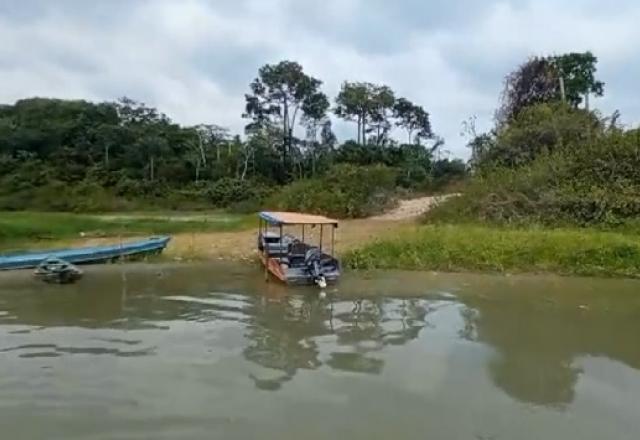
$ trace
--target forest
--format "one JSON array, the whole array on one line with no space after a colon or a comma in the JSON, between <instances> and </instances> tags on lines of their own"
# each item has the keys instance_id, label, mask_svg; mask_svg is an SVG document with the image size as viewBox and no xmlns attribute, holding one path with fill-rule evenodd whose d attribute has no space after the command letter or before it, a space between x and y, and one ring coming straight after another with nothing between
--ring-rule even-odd
<instances>
[{"instance_id":1,"label":"forest","mask_svg":"<svg viewBox=\"0 0 640 440\"><path fill-rule=\"evenodd\" d=\"M386 85L345 81L338 95L331 100L322 90L322 81L306 74L299 63L284 60L276 64L263 66L247 89L245 111L240 115L246 122L245 133L234 133L214 123L205 123L195 126L181 126L157 109L125 97L113 102L31 98L0 106L0 210L35 210L89 212L142 209L200 209L223 208L243 212L254 211L264 206L321 211L341 217L359 217L378 211L391 202L398 190L406 192L432 192L464 179L467 172L466 163L457 159L436 159L435 153L445 142L433 132L427 109L397 95ZM353 123L355 139L339 142L332 129L331 116Z\"/></svg>"},{"instance_id":2,"label":"forest","mask_svg":"<svg viewBox=\"0 0 640 440\"><path fill-rule=\"evenodd\" d=\"M597 58L590 52L532 57L506 75L492 130L479 134L473 117L462 124L469 140L470 160L436 159L444 140L434 132L428 110L381 84L345 81L336 97L330 98L322 91L322 81L305 73L301 64L290 61L264 65L247 88L244 113L237 115L246 121L245 133L234 133L216 124L180 126L159 110L128 98L103 103L33 98L0 107L0 210L37 210L87 212L145 209L173 209L186 210L221 208L244 213L266 208L312 211L341 217L365 217L387 208L396 198L455 189L463 194L429 213L427 220L505 224L581 225L629 225L640 213L640 129L620 125L620 114L604 115L589 105L589 98L604 96L605 84L597 78ZM331 127L336 118L350 122L354 138L339 142Z\"/></svg>"}]
</instances>

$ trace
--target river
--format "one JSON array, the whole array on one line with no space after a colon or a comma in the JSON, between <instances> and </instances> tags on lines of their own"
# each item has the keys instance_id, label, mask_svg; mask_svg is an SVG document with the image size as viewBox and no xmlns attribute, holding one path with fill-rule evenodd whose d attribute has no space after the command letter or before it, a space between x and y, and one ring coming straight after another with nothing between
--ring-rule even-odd
<instances>
[{"instance_id":1,"label":"river","mask_svg":"<svg viewBox=\"0 0 640 440\"><path fill-rule=\"evenodd\" d=\"M72 286L50 286L32 280L28 273L0 274L0 424L3 439L390 439L637 439L640 428L640 281L536 276L457 275L396 272L349 274L322 299L315 288L287 289L275 283L265 283L259 268L221 263L210 265L145 265L90 267L82 281Z\"/></svg>"}]
</instances>

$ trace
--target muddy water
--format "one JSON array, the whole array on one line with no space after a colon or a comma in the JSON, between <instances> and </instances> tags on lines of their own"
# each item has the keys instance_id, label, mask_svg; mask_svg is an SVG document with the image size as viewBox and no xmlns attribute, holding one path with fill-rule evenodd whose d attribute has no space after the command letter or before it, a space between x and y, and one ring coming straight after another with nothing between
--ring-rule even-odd
<instances>
[{"instance_id":1,"label":"muddy water","mask_svg":"<svg viewBox=\"0 0 640 440\"><path fill-rule=\"evenodd\" d=\"M255 267L216 265L212 266L140 266L89 268L82 282L68 287L40 285L25 274L0 274L0 424L3 439L416 439L637 439L640 426L640 285L637 281L396 273L351 274L322 301L314 289L287 290L275 284L266 284Z\"/></svg>"}]
</instances>

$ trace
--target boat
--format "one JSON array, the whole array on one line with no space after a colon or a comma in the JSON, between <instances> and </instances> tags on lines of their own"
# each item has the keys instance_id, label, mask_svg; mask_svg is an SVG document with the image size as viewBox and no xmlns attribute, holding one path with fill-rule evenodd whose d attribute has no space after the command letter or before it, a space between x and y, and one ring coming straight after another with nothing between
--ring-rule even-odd
<instances>
[{"instance_id":1,"label":"boat","mask_svg":"<svg viewBox=\"0 0 640 440\"><path fill-rule=\"evenodd\" d=\"M34 275L36 278L48 283L67 284L73 283L81 278L83 274L83 271L74 265L58 258L47 258L38 265L34 271Z\"/></svg>"},{"instance_id":2,"label":"boat","mask_svg":"<svg viewBox=\"0 0 640 440\"><path fill-rule=\"evenodd\" d=\"M17 252L6 254L0 254L0 270L26 269L35 268L47 259L54 258L73 264L93 264L113 261L123 258L133 258L151 254L159 254L168 244L170 237L162 236L132 242L101 246L66 249L33 251L27 252Z\"/></svg>"},{"instance_id":3,"label":"boat","mask_svg":"<svg viewBox=\"0 0 640 440\"><path fill-rule=\"evenodd\" d=\"M322 288L326 287L328 283L334 283L339 279L341 272L339 261L334 257L335 247L335 232L339 221L322 216L291 212L278 212L264 211L259 213L258 249L261 261L265 268L265 274L270 274L278 280L289 285L317 285ZM317 233L319 242L317 246L305 243L305 234L309 228L318 228ZM324 230L327 226L330 230L330 251L326 253L323 247ZM300 226L301 238L297 237L284 229L290 230Z\"/></svg>"}]
</instances>

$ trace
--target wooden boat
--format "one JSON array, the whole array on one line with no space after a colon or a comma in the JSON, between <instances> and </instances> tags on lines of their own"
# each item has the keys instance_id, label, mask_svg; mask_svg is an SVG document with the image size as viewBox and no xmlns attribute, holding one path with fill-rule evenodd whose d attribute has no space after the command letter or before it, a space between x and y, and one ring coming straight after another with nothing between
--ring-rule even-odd
<instances>
[{"instance_id":1,"label":"wooden boat","mask_svg":"<svg viewBox=\"0 0 640 440\"><path fill-rule=\"evenodd\" d=\"M316 285L323 287L338 280L340 276L340 263L334 256L335 246L335 230L338 226L338 221L322 216L288 212L273 212L265 211L259 213L259 223L258 248L265 271L284 283L295 285ZM307 228L319 228L319 244L315 246L305 243L305 234ZM323 249L324 229L329 226L331 243L330 252L326 253ZM301 238L285 232L285 228L290 229L300 226Z\"/></svg>"},{"instance_id":2,"label":"wooden boat","mask_svg":"<svg viewBox=\"0 0 640 440\"><path fill-rule=\"evenodd\" d=\"M48 250L25 252L19 252L7 254L0 254L0 270L21 269L35 268L44 261L50 258L56 258L72 264L89 264L102 263L116 260L120 258L132 258L150 254L159 254L168 244L170 237L162 236L164 237L154 237L144 240L126 243L122 243L111 245L70 249Z\"/></svg>"}]
</instances>

